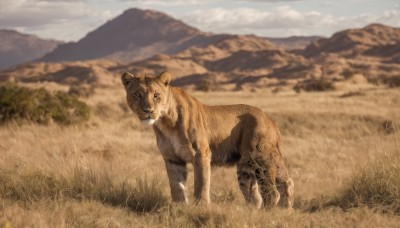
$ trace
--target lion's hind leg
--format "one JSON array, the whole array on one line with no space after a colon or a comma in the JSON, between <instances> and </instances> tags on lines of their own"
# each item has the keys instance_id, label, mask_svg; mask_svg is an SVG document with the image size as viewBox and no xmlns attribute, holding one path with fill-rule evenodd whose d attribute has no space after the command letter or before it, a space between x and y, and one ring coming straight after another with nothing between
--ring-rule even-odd
<instances>
[{"instance_id":1,"label":"lion's hind leg","mask_svg":"<svg viewBox=\"0 0 400 228\"><path fill-rule=\"evenodd\" d=\"M254 207L258 209L261 207L262 203L262 198L260 194L255 173L254 167L251 162L252 161L243 159L239 161L237 168L237 176L240 188L244 197L246 202L249 204L253 205Z\"/></svg>"}]
</instances>

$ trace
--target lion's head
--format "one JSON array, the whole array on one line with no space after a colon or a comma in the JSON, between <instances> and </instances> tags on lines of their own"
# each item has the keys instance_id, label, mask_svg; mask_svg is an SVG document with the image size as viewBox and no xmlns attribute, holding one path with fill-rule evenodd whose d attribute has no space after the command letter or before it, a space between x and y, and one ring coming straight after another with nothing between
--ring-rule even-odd
<instances>
[{"instance_id":1,"label":"lion's head","mask_svg":"<svg viewBox=\"0 0 400 228\"><path fill-rule=\"evenodd\" d=\"M155 123L162 115L166 110L166 106L169 94L169 84L171 80L171 75L167 72L162 73L157 77L149 75L139 77L127 72L121 76L122 82L126 90L128 104L132 111L137 114L142 123L151 125Z\"/></svg>"}]
</instances>

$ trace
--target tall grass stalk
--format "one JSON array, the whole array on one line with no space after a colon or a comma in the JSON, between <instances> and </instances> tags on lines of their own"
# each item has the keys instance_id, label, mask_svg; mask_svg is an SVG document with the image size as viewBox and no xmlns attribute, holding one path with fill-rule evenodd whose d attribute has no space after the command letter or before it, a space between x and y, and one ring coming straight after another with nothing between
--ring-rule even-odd
<instances>
[{"instance_id":1,"label":"tall grass stalk","mask_svg":"<svg viewBox=\"0 0 400 228\"><path fill-rule=\"evenodd\" d=\"M22 172L10 171L4 171L0 173L0 194L4 197L15 201L30 202L45 199L69 198L76 200L94 200L105 204L114 206L125 207L137 212L150 212L158 210L167 204L167 199L157 179L149 178L139 177L132 183L127 180L119 180L106 172L96 172L77 167L70 174L56 174L46 173L41 170L27 170Z\"/></svg>"}]
</instances>

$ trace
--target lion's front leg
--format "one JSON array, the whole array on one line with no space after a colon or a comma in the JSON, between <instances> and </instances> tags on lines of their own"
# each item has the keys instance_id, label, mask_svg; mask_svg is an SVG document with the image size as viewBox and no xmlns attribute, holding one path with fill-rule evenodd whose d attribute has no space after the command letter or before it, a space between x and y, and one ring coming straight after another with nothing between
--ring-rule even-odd
<instances>
[{"instance_id":1,"label":"lion's front leg","mask_svg":"<svg viewBox=\"0 0 400 228\"><path fill-rule=\"evenodd\" d=\"M194 176L194 196L197 203L203 203L210 204L210 198L209 194L210 190L210 186L211 164L211 152L208 146L207 147L201 148L196 150L196 154L193 160Z\"/></svg>"},{"instance_id":2,"label":"lion's front leg","mask_svg":"<svg viewBox=\"0 0 400 228\"><path fill-rule=\"evenodd\" d=\"M185 190L185 186L187 178L187 170L186 163L181 161L178 162L169 160L165 160L166 167L171 191L171 196L173 201L176 202L183 202L187 204L189 202L188 201Z\"/></svg>"}]
</instances>

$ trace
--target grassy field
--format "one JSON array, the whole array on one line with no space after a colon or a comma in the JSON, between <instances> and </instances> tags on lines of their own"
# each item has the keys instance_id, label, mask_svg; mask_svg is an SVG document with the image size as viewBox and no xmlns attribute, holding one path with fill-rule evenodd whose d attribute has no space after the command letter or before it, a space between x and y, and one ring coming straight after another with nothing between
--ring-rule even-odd
<instances>
[{"instance_id":1,"label":"grassy field","mask_svg":"<svg viewBox=\"0 0 400 228\"><path fill-rule=\"evenodd\" d=\"M282 131L285 148L286 164L295 183L295 210L288 211L277 208L269 211L258 211L247 207L238 187L235 168L214 168L212 172L211 191L212 204L207 207L171 204L168 183L163 161L157 149L153 129L141 125L125 104L124 90L120 89L98 90L94 96L86 100L93 110L89 122L76 126L43 125L10 123L0 127L0 227L199 227L203 226L218 227L400 227L400 89L383 89L344 94L344 92L307 93L233 92L192 93L200 100L209 105L243 103L260 107L277 121ZM193 176L191 172L188 188L189 194L193 200Z\"/></svg>"}]
</instances>

